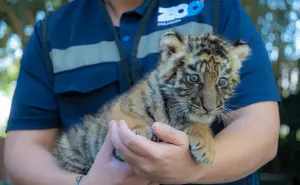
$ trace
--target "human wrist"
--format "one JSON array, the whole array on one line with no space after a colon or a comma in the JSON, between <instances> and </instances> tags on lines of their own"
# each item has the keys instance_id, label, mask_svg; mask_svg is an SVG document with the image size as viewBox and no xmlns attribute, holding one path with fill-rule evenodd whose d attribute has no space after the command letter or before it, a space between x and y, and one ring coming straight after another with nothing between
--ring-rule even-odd
<instances>
[{"instance_id":1,"label":"human wrist","mask_svg":"<svg viewBox=\"0 0 300 185\"><path fill-rule=\"evenodd\" d=\"M8 180L0 180L0 185L11 185L11 182Z\"/></svg>"},{"instance_id":2,"label":"human wrist","mask_svg":"<svg viewBox=\"0 0 300 185\"><path fill-rule=\"evenodd\" d=\"M86 175L87 176L80 176L76 177L75 184L76 185L93 185L95 181L93 181L90 177ZM78 177L79 178L82 177L81 180L78 181Z\"/></svg>"},{"instance_id":3,"label":"human wrist","mask_svg":"<svg viewBox=\"0 0 300 185\"><path fill-rule=\"evenodd\" d=\"M187 183L192 184L200 184L198 183L202 184L201 183L205 177L205 175L207 171L207 167L198 165L194 168L193 169L192 174L189 178Z\"/></svg>"},{"instance_id":4,"label":"human wrist","mask_svg":"<svg viewBox=\"0 0 300 185\"><path fill-rule=\"evenodd\" d=\"M101 173L97 174L93 174L89 173L88 174L82 177L80 182L79 185L93 185L98 184L96 185L103 184L112 185L109 183L107 183L107 181L106 177L102 177ZM77 185L79 184L76 184L76 179L75 182L74 185ZM80 177L80 175L76 178Z\"/></svg>"}]
</instances>

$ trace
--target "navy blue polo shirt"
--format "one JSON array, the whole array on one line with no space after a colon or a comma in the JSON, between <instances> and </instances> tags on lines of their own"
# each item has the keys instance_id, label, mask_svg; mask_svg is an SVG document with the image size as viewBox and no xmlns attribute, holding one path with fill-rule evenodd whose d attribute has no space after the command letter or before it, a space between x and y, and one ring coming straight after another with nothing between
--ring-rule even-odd
<instances>
[{"instance_id":1,"label":"navy blue polo shirt","mask_svg":"<svg viewBox=\"0 0 300 185\"><path fill-rule=\"evenodd\" d=\"M218 30L213 30L215 1L211 0L204 1L178 0L160 0L157 4L153 5L146 23L141 22L152 4L149 0L134 10L124 13L121 18L120 26L116 28L121 47L124 51L125 64L121 62L122 58L119 54L116 40L113 35L101 1L97 0L82 1L76 0L65 5L51 14L47 27L47 39L49 46L49 53L53 66L53 83L49 77L44 58L42 43L41 22L36 23L34 32L27 44L22 58L18 81L14 95L7 130L25 130L59 128L66 130L73 124L78 122L83 115L95 113L104 103L129 89L127 78L132 85L146 73L154 69L158 56L158 40L162 33L173 27L183 34L200 34L214 32L232 41L242 38L252 48L252 56L245 62L241 72L241 82L237 89L237 95L230 101L230 108L235 109L259 102L266 101L281 101L277 89L270 62L262 39L238 0L232 0L220 1L220 16ZM133 53L131 49L135 47L135 38L138 28L144 24L144 30L137 46L136 61L137 71L132 70L130 60ZM245 178L228 184L232 185L258 184L257 174L255 173ZM214 123L213 129L216 134L223 129L222 124ZM132 72L140 74L132 77Z\"/></svg>"}]
</instances>

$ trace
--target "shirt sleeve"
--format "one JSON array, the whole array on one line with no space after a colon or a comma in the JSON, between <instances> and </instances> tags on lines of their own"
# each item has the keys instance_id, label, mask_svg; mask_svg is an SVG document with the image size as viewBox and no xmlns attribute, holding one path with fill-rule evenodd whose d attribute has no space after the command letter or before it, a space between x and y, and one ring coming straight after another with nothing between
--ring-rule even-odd
<instances>
[{"instance_id":1,"label":"shirt sleeve","mask_svg":"<svg viewBox=\"0 0 300 185\"><path fill-rule=\"evenodd\" d=\"M252 22L250 18L242 7L240 0L232 0L228 1L221 1L221 11L222 15L220 19L220 34L224 37L230 40L234 41L240 39L244 41L248 44L252 51L250 56L243 64L241 71L241 82L238 86L236 91L236 95L230 100L228 104L228 108L234 110L254 103L266 101L272 101L281 102L281 99L278 90L271 63L263 41L260 35L257 31Z\"/></svg>"},{"instance_id":2,"label":"shirt sleeve","mask_svg":"<svg viewBox=\"0 0 300 185\"><path fill-rule=\"evenodd\" d=\"M42 48L40 32L41 32L41 22L37 22L34 28L34 32L30 38L24 50L23 56L21 60L19 74L16 87L13 98L6 131L15 130L23 130L44 129L60 127L59 119L58 108L53 91L53 86L50 80L49 73L47 69Z\"/></svg>"}]
</instances>

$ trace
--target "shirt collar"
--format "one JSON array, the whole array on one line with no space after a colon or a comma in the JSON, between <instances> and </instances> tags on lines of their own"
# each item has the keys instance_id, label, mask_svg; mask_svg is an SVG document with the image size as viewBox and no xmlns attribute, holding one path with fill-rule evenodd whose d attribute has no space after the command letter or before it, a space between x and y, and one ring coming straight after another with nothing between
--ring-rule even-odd
<instances>
[{"instance_id":1,"label":"shirt collar","mask_svg":"<svg viewBox=\"0 0 300 185\"><path fill-rule=\"evenodd\" d=\"M133 10L129 11L128 10L128 14L130 12L135 12L141 15L142 17L144 15L151 1L152 0L145 0L145 2Z\"/></svg>"}]
</instances>

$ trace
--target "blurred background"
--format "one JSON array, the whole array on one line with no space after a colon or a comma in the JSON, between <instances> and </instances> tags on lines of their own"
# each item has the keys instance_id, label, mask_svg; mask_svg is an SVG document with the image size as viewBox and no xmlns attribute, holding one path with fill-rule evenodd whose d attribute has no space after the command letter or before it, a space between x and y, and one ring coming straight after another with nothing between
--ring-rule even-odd
<instances>
[{"instance_id":1,"label":"blurred background","mask_svg":"<svg viewBox=\"0 0 300 185\"><path fill-rule=\"evenodd\" d=\"M262 185L296 185L300 184L300 113L299 109L300 101L299 87L300 51L300 0L241 0L242 3L265 42L273 68L279 90L284 102L280 105L281 123L281 128L278 154L276 158L259 170L259 174ZM33 26L37 20L42 20L45 16L47 11L53 10L70 1L71 0L0 0L0 137L0 156L2 160L3 141L5 138L5 131L7 120L10 110L10 105L14 90L19 69L19 63L23 53L23 49L33 31ZM0 168L3 161L0 159ZM1 175L3 169L0 169Z\"/></svg>"}]
</instances>

